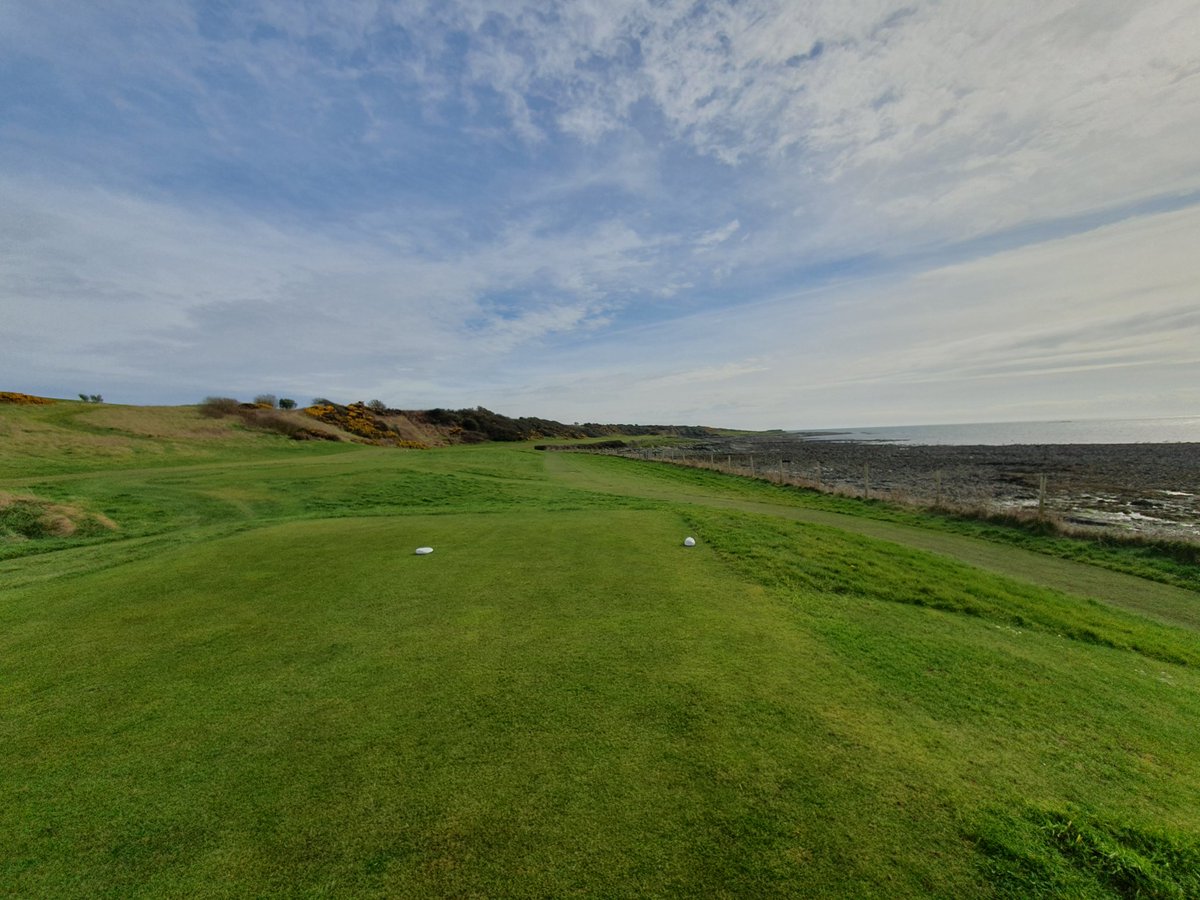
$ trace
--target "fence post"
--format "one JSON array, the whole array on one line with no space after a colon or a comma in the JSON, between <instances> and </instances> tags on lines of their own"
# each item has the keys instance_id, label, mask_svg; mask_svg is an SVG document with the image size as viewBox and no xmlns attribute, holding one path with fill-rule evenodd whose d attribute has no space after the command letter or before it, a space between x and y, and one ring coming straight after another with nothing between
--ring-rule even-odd
<instances>
[{"instance_id":1,"label":"fence post","mask_svg":"<svg viewBox=\"0 0 1200 900\"><path fill-rule=\"evenodd\" d=\"M870 483L870 474L869 463L864 463L863 471L864 489L864 499L869 499Z\"/></svg>"},{"instance_id":2,"label":"fence post","mask_svg":"<svg viewBox=\"0 0 1200 900\"><path fill-rule=\"evenodd\" d=\"M1047 477L1045 474L1040 474L1039 479L1038 504L1038 515L1039 519L1044 516L1045 500L1046 493Z\"/></svg>"},{"instance_id":3,"label":"fence post","mask_svg":"<svg viewBox=\"0 0 1200 900\"><path fill-rule=\"evenodd\" d=\"M935 506L940 507L941 505L942 489L942 473L939 468L935 473Z\"/></svg>"}]
</instances>

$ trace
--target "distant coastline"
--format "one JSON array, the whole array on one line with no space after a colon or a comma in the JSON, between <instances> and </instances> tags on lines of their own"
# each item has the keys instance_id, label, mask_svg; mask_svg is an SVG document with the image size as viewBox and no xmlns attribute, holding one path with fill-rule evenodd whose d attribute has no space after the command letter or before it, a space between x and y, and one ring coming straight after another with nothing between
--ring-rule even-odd
<instances>
[{"instance_id":1,"label":"distant coastline","mask_svg":"<svg viewBox=\"0 0 1200 900\"><path fill-rule=\"evenodd\" d=\"M806 441L971 446L1157 443L1200 443L1200 416L1161 418L1040 421L803 429L787 432Z\"/></svg>"}]
</instances>

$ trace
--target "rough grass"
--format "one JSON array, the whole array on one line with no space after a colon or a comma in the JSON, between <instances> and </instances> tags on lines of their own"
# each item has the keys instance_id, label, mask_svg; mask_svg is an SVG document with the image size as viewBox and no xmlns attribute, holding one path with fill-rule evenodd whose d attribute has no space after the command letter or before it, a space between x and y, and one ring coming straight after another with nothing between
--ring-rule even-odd
<instances>
[{"instance_id":1,"label":"rough grass","mask_svg":"<svg viewBox=\"0 0 1200 900\"><path fill-rule=\"evenodd\" d=\"M76 506L51 503L40 497L0 492L0 546L18 544L29 540L92 536L114 531L119 527L104 514L86 511Z\"/></svg>"},{"instance_id":2,"label":"rough grass","mask_svg":"<svg viewBox=\"0 0 1200 900\"><path fill-rule=\"evenodd\" d=\"M247 431L238 421L203 418L194 407L130 407L60 401L51 406L23 407L0 404L0 481L135 468L152 468L306 456L345 451L338 444L322 442L320 448L301 448L281 435Z\"/></svg>"},{"instance_id":3,"label":"rough grass","mask_svg":"<svg viewBox=\"0 0 1200 900\"><path fill-rule=\"evenodd\" d=\"M713 495L756 499L773 503L834 512L978 537L1055 557L1076 560L1194 590L1200 590L1200 543L1132 535L1080 534L1058 528L1052 521L1015 513L1003 514L965 514L959 509L917 509L878 500L866 500L735 475L727 475L702 468L609 457L596 457L598 469L616 473L634 467L642 480L672 486L681 491L700 489Z\"/></svg>"},{"instance_id":4,"label":"rough grass","mask_svg":"<svg viewBox=\"0 0 1200 900\"><path fill-rule=\"evenodd\" d=\"M0 895L19 896L637 896L1052 897L1194 896L1200 817L1200 638L1196 629L1154 620L1157 592L1145 592L1145 616L1037 585L1040 556L1005 577L930 552L848 530L792 520L798 502L728 482L665 482L642 467L591 457L560 463L527 448L479 446L409 453L356 447L340 454L258 435L258 458L235 439L199 465L205 444L163 452L174 464L123 466L115 457L76 472L62 455L4 490L107 513L123 525L119 533L26 540L0 566ZM53 427L91 434L69 417Z\"/></svg>"},{"instance_id":5,"label":"rough grass","mask_svg":"<svg viewBox=\"0 0 1200 900\"><path fill-rule=\"evenodd\" d=\"M1195 630L1168 627L1094 601L1081 603L1079 599L978 571L955 561L817 525L792 523L761 516L698 509L688 515L694 530L748 579L791 590L814 590L848 597L909 604L973 616L1018 629L1032 629L1072 640L1135 651L1154 660L1200 667L1200 641Z\"/></svg>"},{"instance_id":6,"label":"rough grass","mask_svg":"<svg viewBox=\"0 0 1200 900\"><path fill-rule=\"evenodd\" d=\"M982 823L974 839L987 858L985 867L997 896L1017 898L1055 898L1067 896L1115 896L1180 900L1200 896L1200 844L1193 835L1155 827L1144 829L1094 818L1086 809L1045 811L1031 806L1018 815L999 810Z\"/></svg>"}]
</instances>

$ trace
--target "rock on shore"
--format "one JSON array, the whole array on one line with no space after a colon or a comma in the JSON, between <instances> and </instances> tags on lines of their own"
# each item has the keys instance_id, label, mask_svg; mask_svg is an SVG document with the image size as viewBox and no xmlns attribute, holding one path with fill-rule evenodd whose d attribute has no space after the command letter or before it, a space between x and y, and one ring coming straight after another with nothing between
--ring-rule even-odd
<instances>
[{"instance_id":1,"label":"rock on shore","mask_svg":"<svg viewBox=\"0 0 1200 900\"><path fill-rule=\"evenodd\" d=\"M979 445L911 445L807 440L793 436L757 435L704 440L690 445L687 454L745 467L752 456L756 471L802 481L820 481L824 487L859 493L868 478L873 496L888 495L931 503L939 497L945 503L1016 508L1037 506L1041 476L1045 476L1047 508L1075 525L1200 539L1200 443L1134 444Z\"/></svg>"}]
</instances>

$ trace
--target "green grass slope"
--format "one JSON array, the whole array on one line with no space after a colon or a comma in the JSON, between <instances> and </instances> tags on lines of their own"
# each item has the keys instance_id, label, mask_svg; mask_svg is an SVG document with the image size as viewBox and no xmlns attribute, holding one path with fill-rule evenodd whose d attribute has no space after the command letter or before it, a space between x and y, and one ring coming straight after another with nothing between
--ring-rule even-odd
<instances>
[{"instance_id":1,"label":"green grass slope","mask_svg":"<svg viewBox=\"0 0 1200 900\"><path fill-rule=\"evenodd\" d=\"M245 429L238 420L203 418L194 407L141 407L59 400L44 406L25 406L0 403L0 481L22 482L32 476L74 475L81 472L171 466L281 457L290 458L342 452L349 448L336 442L308 447L280 436Z\"/></svg>"},{"instance_id":2,"label":"green grass slope","mask_svg":"<svg viewBox=\"0 0 1200 900\"><path fill-rule=\"evenodd\" d=\"M1200 635L1186 611L1188 592L1070 563L1082 577L1060 585L1035 565L981 568L952 543L926 549L905 530L869 535L838 518L814 522L736 478L668 485L638 465L588 457L558 458L516 445L405 451L284 444L266 435L227 446L175 437L164 458L95 456L78 466L49 448L31 472L11 457L0 489L96 512L118 524L112 531L5 541L0 566L0 895L43 897L498 896L1192 897L1200 894ZM1086 575L1129 579L1130 602L1092 595ZM66 418L53 426L88 441L92 424Z\"/></svg>"}]
</instances>

